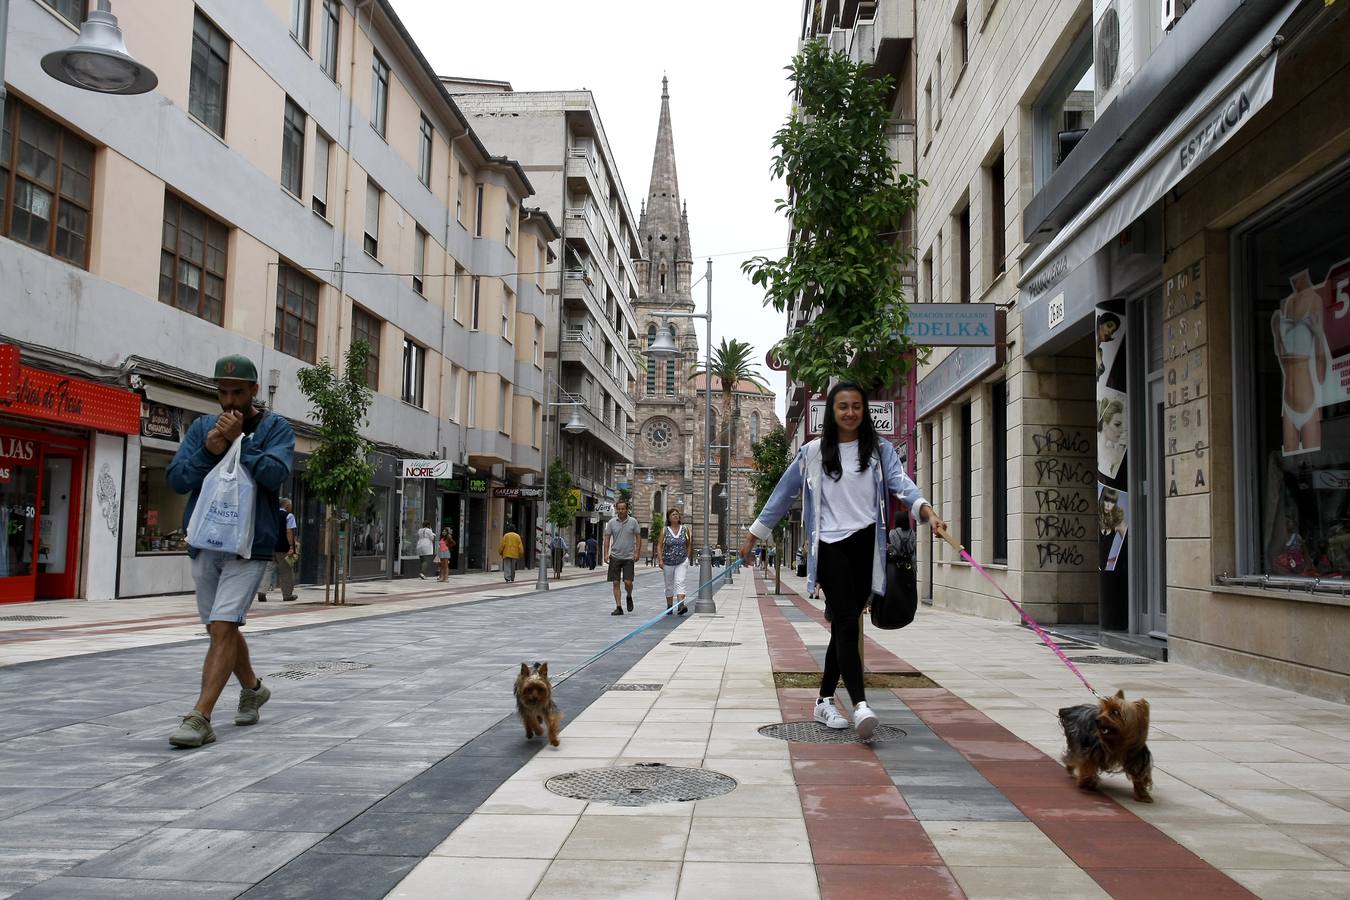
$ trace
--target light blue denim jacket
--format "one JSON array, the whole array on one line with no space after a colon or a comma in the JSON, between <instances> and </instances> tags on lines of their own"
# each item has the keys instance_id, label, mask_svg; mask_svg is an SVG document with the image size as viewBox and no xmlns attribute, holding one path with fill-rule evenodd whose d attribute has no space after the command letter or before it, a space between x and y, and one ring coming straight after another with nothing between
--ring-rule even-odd
<instances>
[{"instance_id":1,"label":"light blue denim jacket","mask_svg":"<svg viewBox=\"0 0 1350 900\"><path fill-rule=\"evenodd\" d=\"M820 443L818 439L804 445L778 482L756 521L750 527L750 532L763 542L771 538L773 529L788 512L799 495L803 495L803 522L806 528L808 593L815 590L821 513L820 492L834 482L823 477ZM894 447L884 440L878 440L878 450L870 465L876 487L876 540L873 560L872 593L885 594L885 548L888 509L887 494L892 493L907 504L917 517L923 505L931 505L914 482L906 475Z\"/></svg>"}]
</instances>

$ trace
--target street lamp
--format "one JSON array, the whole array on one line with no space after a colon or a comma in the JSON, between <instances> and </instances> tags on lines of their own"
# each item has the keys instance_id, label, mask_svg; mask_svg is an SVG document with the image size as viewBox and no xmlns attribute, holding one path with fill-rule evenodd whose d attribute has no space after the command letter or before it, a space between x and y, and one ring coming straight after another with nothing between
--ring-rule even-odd
<instances>
[{"instance_id":1,"label":"street lamp","mask_svg":"<svg viewBox=\"0 0 1350 900\"><path fill-rule=\"evenodd\" d=\"M702 545L700 556L699 593L694 606L694 614L711 614L717 612L711 586L712 568L709 524L711 517L711 449L705 450L704 480L704 515ZM705 277L707 283L706 312L702 314L694 313L664 312L658 314L667 320L675 318L704 319L706 323L705 372L705 432L706 444L711 447L712 405L711 374L712 352L712 261L709 257ZM662 324L645 353L655 361L670 359L679 354L671 328Z\"/></svg>"},{"instance_id":2,"label":"street lamp","mask_svg":"<svg viewBox=\"0 0 1350 900\"><path fill-rule=\"evenodd\" d=\"M79 36L74 44L65 49L51 52L43 56L40 63L43 70L54 79L81 89L100 93L131 95L145 93L157 87L158 79L154 72L129 54L116 18L112 13L109 0L99 0L97 9L89 12L81 26Z\"/></svg>"},{"instance_id":3,"label":"street lamp","mask_svg":"<svg viewBox=\"0 0 1350 900\"><path fill-rule=\"evenodd\" d=\"M536 590L549 591L547 576L548 560L552 553L547 528L549 470L551 462L548 451L548 439L550 430L547 425L547 409L551 407L572 407L572 414L562 428L570 434L576 435L588 431L588 425L581 416L579 407L586 405L584 399L561 388L554 379L551 371L546 370L546 383L544 393L544 432L541 453L541 466L543 486L542 502L544 527L540 529ZM548 402L550 385L556 389L561 399L557 402Z\"/></svg>"}]
</instances>

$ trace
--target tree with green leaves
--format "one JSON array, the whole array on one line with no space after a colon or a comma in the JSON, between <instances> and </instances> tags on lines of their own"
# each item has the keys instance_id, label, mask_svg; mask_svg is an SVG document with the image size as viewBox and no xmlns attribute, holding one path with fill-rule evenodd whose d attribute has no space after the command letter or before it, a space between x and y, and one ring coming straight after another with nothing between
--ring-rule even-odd
<instances>
[{"instance_id":1,"label":"tree with green leaves","mask_svg":"<svg viewBox=\"0 0 1350 900\"><path fill-rule=\"evenodd\" d=\"M374 445L359 433L361 428L368 425L367 414L373 396L367 382L367 368L370 349L366 342L357 339L347 351L344 372L338 373L326 356L317 366L303 369L297 374L301 390L312 406L308 417L315 422L319 435L316 448L310 456L305 471L305 480L309 488L326 507L327 567L325 574L325 603L329 602L329 585L334 586L333 603L345 603L346 564L347 544L338 534L346 535L346 521L364 505L369 497L373 467L369 458Z\"/></svg>"},{"instance_id":2,"label":"tree with green leaves","mask_svg":"<svg viewBox=\"0 0 1350 900\"><path fill-rule=\"evenodd\" d=\"M550 465L548 477L548 501L547 521L554 526L556 531L560 531L572 525L579 506L577 497L573 492L574 483L570 473L560 459L554 459Z\"/></svg>"},{"instance_id":3,"label":"tree with green leaves","mask_svg":"<svg viewBox=\"0 0 1350 900\"><path fill-rule=\"evenodd\" d=\"M788 120L774 136L772 174L786 182L788 196L776 205L790 217L794 236L785 255L775 260L760 256L742 264L753 283L766 289L765 303L783 313L794 307L797 324L775 348L795 378L816 393L827 389L832 378L851 380L870 390L889 386L906 371L914 346L903 333L908 319L902 278L913 257L904 226L914 208L921 181L898 170L887 144L889 78L871 78L866 66L816 40L803 47L788 68L796 102Z\"/></svg>"},{"instance_id":4,"label":"tree with green leaves","mask_svg":"<svg viewBox=\"0 0 1350 900\"><path fill-rule=\"evenodd\" d=\"M793 456L786 431L780 425L763 435L760 441L753 443L751 447L753 458L754 470L751 474L751 482L755 491L755 510L762 510L767 503L772 491L792 461ZM774 528L775 564L775 593L781 593L781 572L783 527L781 523Z\"/></svg>"},{"instance_id":5,"label":"tree with green leaves","mask_svg":"<svg viewBox=\"0 0 1350 900\"><path fill-rule=\"evenodd\" d=\"M720 452L719 481L730 489L731 449L734 445L735 432L734 423L739 411L735 404L735 392L740 382L745 381L767 392L768 388L759 371L754 349L750 344L736 339L728 341L724 336L718 347L714 348L711 357L711 371L703 364L696 367L690 378L705 377L705 390L713 391L713 379L717 380L721 393L721 418L718 441L724 447ZM727 506L724 502L718 518L718 546L728 547L728 521Z\"/></svg>"}]
</instances>

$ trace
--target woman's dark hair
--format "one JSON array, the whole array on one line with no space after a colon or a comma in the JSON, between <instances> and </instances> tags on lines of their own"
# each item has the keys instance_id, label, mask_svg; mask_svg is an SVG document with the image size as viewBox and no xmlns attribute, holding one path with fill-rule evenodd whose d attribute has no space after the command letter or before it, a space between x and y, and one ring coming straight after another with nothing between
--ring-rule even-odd
<instances>
[{"instance_id":1,"label":"woman's dark hair","mask_svg":"<svg viewBox=\"0 0 1350 900\"><path fill-rule=\"evenodd\" d=\"M678 514L682 516L682 510L677 507L673 507L668 510L665 516L665 523L668 527L670 525L672 516Z\"/></svg>"},{"instance_id":2,"label":"woman's dark hair","mask_svg":"<svg viewBox=\"0 0 1350 900\"><path fill-rule=\"evenodd\" d=\"M838 394L847 391L857 392L861 397L864 408L864 414L858 429L858 472L865 471L877 450L877 436L868 411L868 400L866 392L859 385L848 382L841 382L832 387L827 396L821 442L821 459L824 473L836 481L842 477L839 449L838 425L835 419L834 406Z\"/></svg>"}]
</instances>

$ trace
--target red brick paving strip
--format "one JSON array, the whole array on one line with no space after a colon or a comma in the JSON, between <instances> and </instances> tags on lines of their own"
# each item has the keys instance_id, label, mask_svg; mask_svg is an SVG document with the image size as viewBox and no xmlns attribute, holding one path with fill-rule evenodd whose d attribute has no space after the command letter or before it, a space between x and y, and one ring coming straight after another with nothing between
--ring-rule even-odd
<instances>
[{"instance_id":1,"label":"red brick paving strip","mask_svg":"<svg viewBox=\"0 0 1350 900\"><path fill-rule=\"evenodd\" d=\"M1058 763L947 690L939 688L898 689L894 691L935 734L963 755L979 772L1111 896L1125 900L1158 900L1165 897L1250 898L1256 896L1106 794L1080 791ZM798 744L790 749L804 810L816 810L817 830L811 830L813 814L808 811L807 824L814 856L817 846L816 832L834 828L842 806L822 799L819 791L864 790L877 786L863 759L842 755L836 765L859 766L857 781L841 782L851 787L817 787L809 794L810 782L802 783L802 776L823 783L814 766L799 770ZM836 845L848 845L843 838L822 838L818 872L823 896L827 885L852 876L830 856ZM866 656L872 660L870 671L909 672L918 671L873 640L866 637ZM914 857L918 844L907 837L902 852L922 884L942 885L922 878L951 877L940 859L927 864ZM815 692L780 691L780 706L788 718L809 718ZM948 894L911 891L907 882L887 879L884 874L865 873L874 892L900 888L904 896L962 896L953 879ZM806 650L794 628L768 627L768 618L779 608L761 596L760 606L773 654L775 643L789 637ZM785 592L799 608L824 625L823 614L797 594ZM850 862L868 863L872 844L863 838ZM863 885L852 881L846 890L829 896L856 896ZM849 866L848 870L895 868L891 866ZM877 801L871 798L863 809L871 809ZM787 623L782 614L771 618Z\"/></svg>"}]
</instances>

